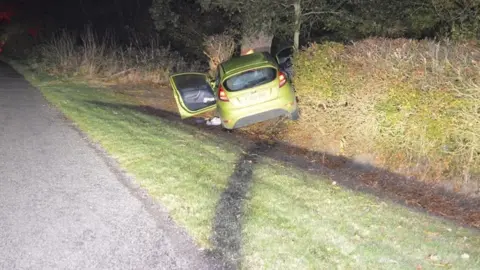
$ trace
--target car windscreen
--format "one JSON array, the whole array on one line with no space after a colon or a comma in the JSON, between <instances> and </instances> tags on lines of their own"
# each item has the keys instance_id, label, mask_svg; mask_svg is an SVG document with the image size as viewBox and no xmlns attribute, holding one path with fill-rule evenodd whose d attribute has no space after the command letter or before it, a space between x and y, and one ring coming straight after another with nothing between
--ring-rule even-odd
<instances>
[{"instance_id":1,"label":"car windscreen","mask_svg":"<svg viewBox=\"0 0 480 270\"><path fill-rule=\"evenodd\" d=\"M258 86L271 82L276 79L277 73L276 69L270 67L261 68L257 69L249 70L236 75L229 78L223 83L227 91L239 91Z\"/></svg>"}]
</instances>

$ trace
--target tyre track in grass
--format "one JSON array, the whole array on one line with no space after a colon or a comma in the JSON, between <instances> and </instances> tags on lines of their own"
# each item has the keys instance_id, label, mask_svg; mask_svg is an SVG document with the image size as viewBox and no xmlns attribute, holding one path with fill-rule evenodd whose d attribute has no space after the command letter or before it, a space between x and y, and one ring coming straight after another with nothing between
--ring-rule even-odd
<instances>
[{"instance_id":1,"label":"tyre track in grass","mask_svg":"<svg viewBox=\"0 0 480 270\"><path fill-rule=\"evenodd\" d=\"M241 251L242 237L242 222L244 215L244 204L251 186L253 178L253 170L258 158L273 146L260 142L252 145L239 159L236 164L233 174L230 176L227 187L223 192L217 205L214 220L212 241L214 248L213 255L225 263L226 269L240 269L242 257Z\"/></svg>"},{"instance_id":2,"label":"tyre track in grass","mask_svg":"<svg viewBox=\"0 0 480 270\"><path fill-rule=\"evenodd\" d=\"M158 117L170 121L193 126L204 132L212 134L222 139L242 146L249 155L253 155L257 158L262 157L270 158L300 169L326 177L344 187L354 190L372 194L380 198L406 206L418 211L424 212L453 221L460 225L473 228L480 229L480 197L469 197L446 190L441 187L429 184L382 169L359 164L352 160L344 157L334 156L327 153L314 151L293 146L281 141L274 141L275 145L266 151L251 152L253 146L268 144L265 140L240 131L226 132L220 128L200 124L194 119L181 120L178 114L158 108L146 105L124 104L116 104L91 101L90 104L116 109L127 109Z\"/></svg>"}]
</instances>

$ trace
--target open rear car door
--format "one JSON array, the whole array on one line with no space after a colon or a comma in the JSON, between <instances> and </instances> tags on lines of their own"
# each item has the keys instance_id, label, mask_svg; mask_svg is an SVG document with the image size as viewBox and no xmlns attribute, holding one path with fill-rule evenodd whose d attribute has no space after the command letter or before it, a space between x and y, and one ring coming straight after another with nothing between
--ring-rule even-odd
<instances>
[{"instance_id":1,"label":"open rear car door","mask_svg":"<svg viewBox=\"0 0 480 270\"><path fill-rule=\"evenodd\" d=\"M209 111L216 109L216 100L214 92L205 74L199 73L182 73L173 75L170 78L170 83L172 87L174 96L182 119L190 117Z\"/></svg>"}]
</instances>

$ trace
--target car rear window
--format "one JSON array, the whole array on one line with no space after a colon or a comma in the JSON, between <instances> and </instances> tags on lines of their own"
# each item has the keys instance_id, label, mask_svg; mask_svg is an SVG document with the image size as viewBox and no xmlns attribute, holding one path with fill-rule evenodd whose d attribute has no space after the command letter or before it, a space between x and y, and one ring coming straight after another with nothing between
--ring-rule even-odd
<instances>
[{"instance_id":1,"label":"car rear window","mask_svg":"<svg viewBox=\"0 0 480 270\"><path fill-rule=\"evenodd\" d=\"M227 91L238 91L254 87L271 82L276 79L277 74L276 69L268 67L258 69L250 70L231 77L227 79L224 83L224 85Z\"/></svg>"}]
</instances>

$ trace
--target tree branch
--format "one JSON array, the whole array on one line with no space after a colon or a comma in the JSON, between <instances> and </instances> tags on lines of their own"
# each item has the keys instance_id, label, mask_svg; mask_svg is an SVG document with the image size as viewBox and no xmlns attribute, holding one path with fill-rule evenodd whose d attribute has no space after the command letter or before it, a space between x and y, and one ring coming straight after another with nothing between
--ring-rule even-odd
<instances>
[{"instance_id":1,"label":"tree branch","mask_svg":"<svg viewBox=\"0 0 480 270\"><path fill-rule=\"evenodd\" d=\"M343 0L345 1L340 1L336 6L332 7L330 7L330 10L314 11L307 12L302 14L302 16L318 15L325 14L333 14L337 15L341 13L341 12L336 11L339 10L346 2L347 4L348 0Z\"/></svg>"},{"instance_id":2,"label":"tree branch","mask_svg":"<svg viewBox=\"0 0 480 270\"><path fill-rule=\"evenodd\" d=\"M312 15L329 14L340 14L340 12L332 11L310 11L312 12L303 13L302 16L308 16Z\"/></svg>"}]
</instances>

